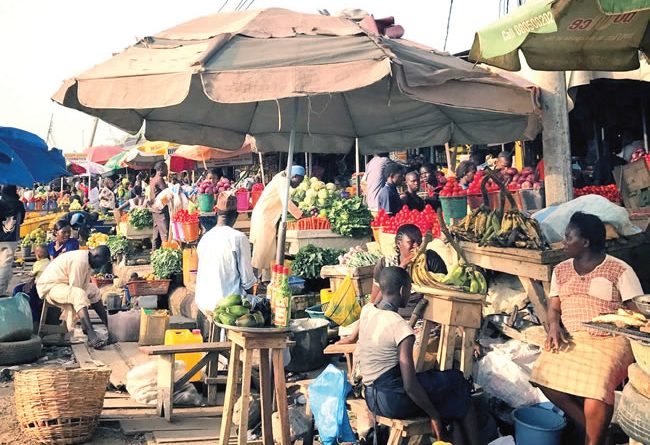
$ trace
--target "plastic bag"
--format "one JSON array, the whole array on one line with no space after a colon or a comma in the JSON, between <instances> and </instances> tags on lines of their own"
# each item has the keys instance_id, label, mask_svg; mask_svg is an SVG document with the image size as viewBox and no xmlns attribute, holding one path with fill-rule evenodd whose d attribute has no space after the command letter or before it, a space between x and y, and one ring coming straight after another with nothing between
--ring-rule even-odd
<instances>
[{"instance_id":1,"label":"plastic bag","mask_svg":"<svg viewBox=\"0 0 650 445\"><path fill-rule=\"evenodd\" d=\"M479 369L476 381L488 394L502 400L513 408L548 401L541 391L530 384L529 379L532 366L539 352L527 344L514 340L512 340L496 347L479 361Z\"/></svg>"},{"instance_id":2,"label":"plastic bag","mask_svg":"<svg viewBox=\"0 0 650 445\"><path fill-rule=\"evenodd\" d=\"M346 373L330 364L308 388L310 405L320 437L322 445L331 445L341 442L354 442L356 439L350 425L345 400L351 387L346 378Z\"/></svg>"},{"instance_id":3,"label":"plastic bag","mask_svg":"<svg viewBox=\"0 0 650 445\"><path fill-rule=\"evenodd\" d=\"M158 365L157 360L153 360L142 365L136 366L129 371L126 376L126 389L133 400L139 403L154 405L157 403L157 387ZM185 373L185 362L176 360L174 368L174 381L180 379ZM181 391L186 389L184 385Z\"/></svg>"},{"instance_id":4,"label":"plastic bag","mask_svg":"<svg viewBox=\"0 0 650 445\"><path fill-rule=\"evenodd\" d=\"M0 342L7 342L29 340L32 334L33 329L32 314L28 295L22 292L18 292L15 296L0 296Z\"/></svg>"},{"instance_id":5,"label":"plastic bag","mask_svg":"<svg viewBox=\"0 0 650 445\"><path fill-rule=\"evenodd\" d=\"M598 216L603 222L611 224L616 230L620 234L624 236L630 236L641 232L641 229L633 225L630 220L628 211L625 208L613 203L606 198L598 195L585 195L577 198L566 203L549 208L541 210L532 216L539 221L542 231L546 239L550 243L561 242L564 238L564 233L571 217L574 213L580 211Z\"/></svg>"},{"instance_id":6,"label":"plastic bag","mask_svg":"<svg viewBox=\"0 0 650 445\"><path fill-rule=\"evenodd\" d=\"M361 307L356 297L356 293L354 289L351 276L347 275L336 291L331 294L331 298L324 313L325 316L336 323L341 326L346 326L354 322L359 319L361 311Z\"/></svg>"}]
</instances>

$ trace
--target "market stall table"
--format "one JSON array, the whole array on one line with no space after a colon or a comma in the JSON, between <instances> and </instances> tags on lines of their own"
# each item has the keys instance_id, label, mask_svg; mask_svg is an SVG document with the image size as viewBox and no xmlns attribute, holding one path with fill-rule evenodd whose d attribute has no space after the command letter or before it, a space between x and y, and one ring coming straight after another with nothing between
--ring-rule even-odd
<instances>
[{"instance_id":1,"label":"market stall table","mask_svg":"<svg viewBox=\"0 0 650 445\"><path fill-rule=\"evenodd\" d=\"M544 251L528 249L488 247L479 247L477 243L461 241L460 245L469 263L474 264L483 268L514 275L519 278L535 310L536 317L546 326L546 307L552 274L554 266L569 258L563 248L555 247ZM606 252L611 255L628 263L637 273L643 287L646 291L650 288L650 269L646 265L647 259L650 255L650 241L647 232L625 238L618 238L607 242Z\"/></svg>"},{"instance_id":2,"label":"market stall table","mask_svg":"<svg viewBox=\"0 0 650 445\"><path fill-rule=\"evenodd\" d=\"M287 230L286 235L286 245L285 252L289 255L296 255L300 249L310 244L320 248L343 249L347 249L354 245L364 245L368 242L370 242L370 238L352 238L339 235L330 230Z\"/></svg>"}]
</instances>

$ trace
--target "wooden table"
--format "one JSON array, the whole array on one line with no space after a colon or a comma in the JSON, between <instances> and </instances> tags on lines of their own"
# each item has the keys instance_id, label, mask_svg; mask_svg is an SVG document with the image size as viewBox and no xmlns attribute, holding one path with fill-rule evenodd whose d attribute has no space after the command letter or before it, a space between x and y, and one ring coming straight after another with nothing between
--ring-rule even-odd
<instances>
[{"instance_id":1,"label":"wooden table","mask_svg":"<svg viewBox=\"0 0 650 445\"><path fill-rule=\"evenodd\" d=\"M559 247L544 251L514 248L479 247L477 243L463 241L459 243L469 262L485 269L512 274L519 278L541 322L546 326L546 308L552 273L555 266L568 258L564 250ZM628 263L638 275L645 290L650 292L650 270L647 266L647 260L650 256L650 240L646 232L624 239L610 240L607 244L607 253Z\"/></svg>"}]
</instances>

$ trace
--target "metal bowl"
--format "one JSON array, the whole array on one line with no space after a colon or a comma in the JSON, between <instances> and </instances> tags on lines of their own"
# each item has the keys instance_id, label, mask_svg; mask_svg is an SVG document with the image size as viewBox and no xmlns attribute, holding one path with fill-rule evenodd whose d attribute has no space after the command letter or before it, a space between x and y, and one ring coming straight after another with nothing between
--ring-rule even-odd
<instances>
[{"instance_id":1,"label":"metal bowl","mask_svg":"<svg viewBox=\"0 0 650 445\"><path fill-rule=\"evenodd\" d=\"M645 315L650 317L650 295L641 295L643 296L638 296L634 298L633 297L633 301L641 313Z\"/></svg>"}]
</instances>

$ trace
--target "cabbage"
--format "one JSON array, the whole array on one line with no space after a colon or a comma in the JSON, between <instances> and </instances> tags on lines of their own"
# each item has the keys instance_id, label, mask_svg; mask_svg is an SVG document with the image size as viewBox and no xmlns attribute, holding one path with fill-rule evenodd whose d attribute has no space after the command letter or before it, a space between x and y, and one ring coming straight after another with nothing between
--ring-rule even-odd
<instances>
[{"instance_id":1,"label":"cabbage","mask_svg":"<svg viewBox=\"0 0 650 445\"><path fill-rule=\"evenodd\" d=\"M319 207L323 207L324 206L327 204L327 200L326 199L318 198L317 203Z\"/></svg>"},{"instance_id":2,"label":"cabbage","mask_svg":"<svg viewBox=\"0 0 650 445\"><path fill-rule=\"evenodd\" d=\"M309 182L305 182L303 181L298 187L299 190L306 191L309 189L310 184Z\"/></svg>"},{"instance_id":3,"label":"cabbage","mask_svg":"<svg viewBox=\"0 0 650 445\"><path fill-rule=\"evenodd\" d=\"M318 181L320 180L316 177L311 177L309 180L309 182L313 184L313 183Z\"/></svg>"},{"instance_id":4,"label":"cabbage","mask_svg":"<svg viewBox=\"0 0 650 445\"><path fill-rule=\"evenodd\" d=\"M308 198L316 198L317 196L317 191L313 189L309 189L305 192L305 196Z\"/></svg>"},{"instance_id":5,"label":"cabbage","mask_svg":"<svg viewBox=\"0 0 650 445\"><path fill-rule=\"evenodd\" d=\"M330 182L326 184L326 189L330 191L334 191L336 187L335 184L334 184Z\"/></svg>"},{"instance_id":6,"label":"cabbage","mask_svg":"<svg viewBox=\"0 0 650 445\"><path fill-rule=\"evenodd\" d=\"M321 181L316 181L312 183L311 188L314 190L318 191L324 188L325 187L325 183Z\"/></svg>"},{"instance_id":7,"label":"cabbage","mask_svg":"<svg viewBox=\"0 0 650 445\"><path fill-rule=\"evenodd\" d=\"M303 202L310 207L314 205L315 200L314 196L307 196L304 200Z\"/></svg>"},{"instance_id":8,"label":"cabbage","mask_svg":"<svg viewBox=\"0 0 650 445\"><path fill-rule=\"evenodd\" d=\"M329 193L327 189L320 189L317 194L318 198L321 199L325 200L329 197Z\"/></svg>"}]
</instances>

